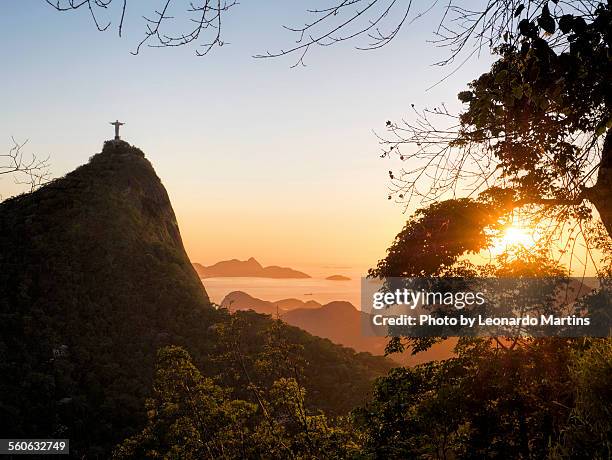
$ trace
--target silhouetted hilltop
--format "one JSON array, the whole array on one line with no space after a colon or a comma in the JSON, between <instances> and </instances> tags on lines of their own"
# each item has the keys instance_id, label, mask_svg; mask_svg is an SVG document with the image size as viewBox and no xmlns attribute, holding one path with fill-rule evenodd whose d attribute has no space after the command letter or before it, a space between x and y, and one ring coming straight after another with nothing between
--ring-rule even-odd
<instances>
[{"instance_id":1,"label":"silhouetted hilltop","mask_svg":"<svg viewBox=\"0 0 612 460\"><path fill-rule=\"evenodd\" d=\"M221 303L222 307L232 310L253 310L259 313L275 315L277 311L281 314L287 311L300 308L307 309L320 308L321 304L313 300L305 301L293 298L284 299L276 301L267 301L256 298L243 291L232 291L224 297Z\"/></svg>"},{"instance_id":2,"label":"silhouetted hilltop","mask_svg":"<svg viewBox=\"0 0 612 460\"><path fill-rule=\"evenodd\" d=\"M108 458L112 445L142 428L145 417L144 400L150 393L155 352L162 345L177 344L187 348L202 372L234 390L236 397L253 398L243 373L246 367L252 378L258 371L249 358L266 347L264 332L272 323L269 317L243 311L234 315L212 308L205 291L184 250L176 219L165 188L140 150L124 142L106 142L102 152L93 156L87 164L36 191L0 202L0 434L10 438L70 438L71 454L76 458ZM293 343L301 344L306 365L303 384L311 396L312 406L333 413L344 413L365 399L372 379L389 369L387 361L339 347L287 325L285 332ZM238 319L249 327L240 336L245 362L226 359L233 354L220 332Z\"/></svg>"},{"instance_id":3,"label":"silhouetted hilltop","mask_svg":"<svg viewBox=\"0 0 612 460\"><path fill-rule=\"evenodd\" d=\"M253 297L242 291L234 291L225 296L221 303L221 306L230 310L230 311L243 310L252 310L258 313L271 315L275 315L277 311L277 306L272 302L266 301ZM279 308L282 314L283 310Z\"/></svg>"},{"instance_id":4,"label":"silhouetted hilltop","mask_svg":"<svg viewBox=\"0 0 612 460\"><path fill-rule=\"evenodd\" d=\"M87 164L32 193L21 195L0 203L0 352L3 356L0 373L0 431L7 436L60 437L74 438L79 443L96 445L115 438L119 439L141 415L140 405L148 391L155 350L161 342L186 342L185 337L201 333L192 327L214 314L205 291L185 252L174 213L165 189L141 151L124 142L106 142L102 152L93 156Z\"/></svg>"},{"instance_id":5,"label":"silhouetted hilltop","mask_svg":"<svg viewBox=\"0 0 612 460\"><path fill-rule=\"evenodd\" d=\"M204 266L198 263L193 264L200 278L223 277L251 277L274 278L310 278L310 276L302 272L285 267L273 266L264 267L252 257L245 261L234 259L226 261L222 261L210 266Z\"/></svg>"}]
</instances>

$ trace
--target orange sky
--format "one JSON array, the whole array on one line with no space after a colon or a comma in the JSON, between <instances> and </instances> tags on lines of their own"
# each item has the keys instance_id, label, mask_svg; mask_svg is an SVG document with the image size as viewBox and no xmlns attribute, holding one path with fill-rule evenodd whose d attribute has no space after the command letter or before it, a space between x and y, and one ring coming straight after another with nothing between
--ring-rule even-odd
<instances>
[{"instance_id":1,"label":"orange sky","mask_svg":"<svg viewBox=\"0 0 612 460\"><path fill-rule=\"evenodd\" d=\"M303 12L278 1L263 17L259 3L239 5L225 29L229 44L202 59L194 56L192 49L147 49L137 56L129 54L143 24L127 24L124 37L96 31L86 14L62 15L49 7L28 2L0 2L0 37L10 69L0 75L0 86L3 90L3 109L0 113L0 149L10 147L10 137L30 140L26 152L50 157L52 176L59 177L87 161L114 132L108 121L119 119L126 123L121 129L123 139L144 150L170 194L188 252L193 260L209 265L222 259L255 257L263 263L299 267L335 265L350 266L364 272L379 260L405 221L401 206L387 200L388 170L399 168L398 163L380 159L378 142L373 130L383 134L386 120L410 116L412 103L421 108L446 102L450 110L460 109L455 95L489 66L490 57L482 57L459 69L440 85L427 89L455 69L431 65L448 54L448 49L439 49L429 44L436 15L414 22L388 46L375 52L361 52L349 45L318 49L309 56L306 67L292 69L290 60L255 60L252 55L295 39L281 25L303 20ZM22 190L6 177L0 181L0 195L7 197Z\"/></svg>"}]
</instances>

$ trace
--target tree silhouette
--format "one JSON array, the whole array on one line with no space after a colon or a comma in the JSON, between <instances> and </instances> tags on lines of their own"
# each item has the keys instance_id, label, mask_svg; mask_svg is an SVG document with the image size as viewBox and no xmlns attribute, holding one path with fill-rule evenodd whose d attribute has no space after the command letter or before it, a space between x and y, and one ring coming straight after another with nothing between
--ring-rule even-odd
<instances>
[{"instance_id":1,"label":"tree silhouette","mask_svg":"<svg viewBox=\"0 0 612 460\"><path fill-rule=\"evenodd\" d=\"M413 166L393 174L392 195L407 204L416 199L423 203L436 201L462 190L472 196L492 187L501 188L510 194L509 209L528 206L558 222L564 222L571 218L585 220L591 216L590 204L595 206L608 232L612 235L612 209L607 198L612 190L612 85L609 77L612 73L612 61L610 32L612 28L612 5L598 4L587 14L556 14L544 5L535 19L520 19L516 36L508 37L494 51L500 56L488 72L476 79L458 96L467 109L458 115L450 113L444 106L416 113L415 122L387 123L390 136L381 139L384 156L395 156ZM520 17L522 9L515 12Z\"/></svg>"},{"instance_id":2,"label":"tree silhouette","mask_svg":"<svg viewBox=\"0 0 612 460\"><path fill-rule=\"evenodd\" d=\"M533 11L519 4L515 10L516 27L499 35L499 42L491 45L499 60L458 96L466 108L460 115L449 112L445 106L415 112L415 120L398 123L387 122L388 136L381 138L383 157L393 156L410 166L391 173L391 196L407 206L416 202L423 207L413 215L370 275L377 277L449 277L461 270L461 258L487 248L506 217L518 208L536 222L552 222L539 244L543 251L497 260L534 276L550 276L546 269L556 265L546 260L554 241L570 224L578 227L587 243L604 252L603 266L597 267L604 279L596 297L609 299L610 249L612 230L612 209L609 202L612 180L612 52L612 5L579 2L584 11L563 11L557 2L543 2ZM459 338L454 359L396 372L377 384L374 403L363 411L366 430L366 450L394 458L426 456L438 458L502 457L513 451L513 457L609 458L610 429L606 414L592 404L593 393L601 394L600 405L609 406L610 396L598 388L609 373L611 360L609 340L502 337L480 338ZM414 354L445 338L392 337L386 350L394 353L410 347ZM598 211L604 228L592 218L593 206ZM581 436L587 425L595 427L593 436ZM570 237L567 245L573 250L576 238ZM593 379L583 378L593 371Z\"/></svg>"},{"instance_id":3,"label":"tree silhouette","mask_svg":"<svg viewBox=\"0 0 612 460\"><path fill-rule=\"evenodd\" d=\"M363 431L363 455L391 459L414 458L609 458L611 452L609 410L611 396L604 383L609 380L612 358L609 339L543 337L539 338L524 335L501 337L459 337L455 349L455 357L410 368L397 368L376 382L372 402L355 413L357 424ZM420 210L410 219L389 250L388 254L369 275L380 277L428 277L443 282L446 277L481 276L538 279L537 287L562 278L566 270L547 256L547 251L521 250L516 255L502 254L493 266L478 267L460 260L466 253L476 252L490 242L487 233L482 231L489 219L497 219L489 210L496 209L485 196L474 199L447 200ZM447 338L399 336L390 338L388 353L401 352L410 347L414 355ZM540 306L521 301L532 293L520 291L510 294L529 309ZM541 299L546 307L556 307L555 298L538 292L536 298ZM609 280L594 296L601 300L610 298ZM439 222L443 215L449 231L439 231Z\"/></svg>"}]
</instances>

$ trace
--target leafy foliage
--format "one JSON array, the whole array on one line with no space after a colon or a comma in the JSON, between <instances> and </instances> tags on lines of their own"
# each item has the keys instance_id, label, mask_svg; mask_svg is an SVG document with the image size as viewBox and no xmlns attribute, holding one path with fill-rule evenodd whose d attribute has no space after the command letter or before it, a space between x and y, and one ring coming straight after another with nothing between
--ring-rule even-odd
<instances>
[{"instance_id":1,"label":"leafy foliage","mask_svg":"<svg viewBox=\"0 0 612 460\"><path fill-rule=\"evenodd\" d=\"M228 392L217 385L210 378L204 378L191 361L189 354L181 347L171 346L159 350L153 389L153 398L147 400L147 426L141 433L125 441L117 450L115 458L140 458L153 457L188 458L205 457L210 458L237 457L250 448L248 431L242 429L257 410L254 405L243 401L228 401Z\"/></svg>"},{"instance_id":2,"label":"leafy foliage","mask_svg":"<svg viewBox=\"0 0 612 460\"><path fill-rule=\"evenodd\" d=\"M418 209L396 237L385 258L380 261L375 269L370 270L369 276L384 278L393 277L435 276L441 274L445 268L452 266L465 253L475 253L490 244L492 232L488 231L499 227L499 218L507 211L508 202L512 202L512 195L509 191L501 189L491 189L476 199L466 198L436 202L425 208Z\"/></svg>"},{"instance_id":3,"label":"leafy foliage","mask_svg":"<svg viewBox=\"0 0 612 460\"><path fill-rule=\"evenodd\" d=\"M610 384L612 377L612 342L608 340L596 340L591 342L585 352L581 353L576 351L569 370L575 390L575 404L571 411L567 425L562 431L561 441L556 445L555 456L563 458L579 458L589 451L591 458L603 459L612 457L612 409L610 403L612 399L612 392Z\"/></svg>"},{"instance_id":4,"label":"leafy foliage","mask_svg":"<svg viewBox=\"0 0 612 460\"><path fill-rule=\"evenodd\" d=\"M218 386L210 379L204 378L192 363L189 354L181 347L166 347L159 350L152 398L147 401L148 421L142 432L124 441L115 451L114 458L194 458L225 459L252 458L286 459L346 458L357 445L351 440L352 434L339 426L332 426L324 415L310 414L304 403L305 391L293 378L279 378L259 398L259 406L239 399L231 399L231 392Z\"/></svg>"},{"instance_id":5,"label":"leafy foliage","mask_svg":"<svg viewBox=\"0 0 612 460\"><path fill-rule=\"evenodd\" d=\"M588 24L580 16L564 15L559 20L561 33L566 35L567 48L540 36L539 28L552 35L556 29L556 21L545 4L536 23L524 18L519 25L519 32L523 37L520 45L509 44L501 45L497 51L501 57L489 71L470 84L470 90L459 94L460 101L468 104L468 108L460 117L461 127L457 142L488 142L488 147L499 160L503 173L523 198L535 198L549 196L567 198L578 191L577 185L582 184L589 171L580 157L612 123L612 89L609 77L612 73L611 43L612 13L610 6L599 5L593 13L594 19ZM580 139L582 133L588 133L589 139Z\"/></svg>"},{"instance_id":6,"label":"leafy foliage","mask_svg":"<svg viewBox=\"0 0 612 460\"><path fill-rule=\"evenodd\" d=\"M612 376L610 339L527 338L519 337L461 338L457 340L454 358L424 364L411 369L397 368L376 382L373 401L354 413L355 424L362 432L362 454L368 458L402 459L407 458L465 459L474 458L609 458L611 433L609 407L612 399L608 387ZM547 247L517 250L501 254L492 265L478 266L461 259L467 254L478 251L490 243L490 229L494 229L513 195L506 190L493 189L494 195L485 194L477 199L448 200L417 211L396 238L386 256L370 274L381 278L425 276L444 282L444 277L465 276L482 276L563 280L567 272L559 263L549 259ZM387 348L388 353L404 351L409 346L414 354L425 350L446 337L392 337ZM600 291L581 299L579 308L609 304L609 266ZM531 294L522 290L516 299L528 309L550 308L557 297L538 294L543 303L524 301L523 296ZM600 250L609 252L609 235L592 235ZM610 315L607 311L594 311L593 320L597 321L597 315ZM536 284L538 289L551 288L550 283Z\"/></svg>"},{"instance_id":7,"label":"leafy foliage","mask_svg":"<svg viewBox=\"0 0 612 460\"><path fill-rule=\"evenodd\" d=\"M593 346L566 339L550 339L526 340L513 350L495 346L495 339L466 341L458 350L458 357L449 360L421 365L411 369L399 368L377 382L373 402L356 412L356 419L364 431L364 452L374 458L400 459L405 458L544 458L558 454L565 458L606 458L610 451L609 392L610 364L609 341L597 341Z\"/></svg>"},{"instance_id":8,"label":"leafy foliage","mask_svg":"<svg viewBox=\"0 0 612 460\"><path fill-rule=\"evenodd\" d=\"M402 201L420 198L426 204L464 193L473 196L494 186L508 189L514 200L512 208L523 208L543 220L590 222L594 204L609 234L612 234L612 209L607 198L612 187L612 89L609 77L612 73L612 4L595 2L513 2L488 5L495 12L512 8L519 25L512 19L489 31L491 49L500 57L489 69L457 96L465 105L464 111L457 115L451 113L443 106L417 113L417 119L397 124L387 121L390 137L381 139L385 149L383 156L396 155L410 167L392 174L392 194ZM475 13L475 22L486 17ZM502 16L508 18L508 10Z\"/></svg>"}]
</instances>

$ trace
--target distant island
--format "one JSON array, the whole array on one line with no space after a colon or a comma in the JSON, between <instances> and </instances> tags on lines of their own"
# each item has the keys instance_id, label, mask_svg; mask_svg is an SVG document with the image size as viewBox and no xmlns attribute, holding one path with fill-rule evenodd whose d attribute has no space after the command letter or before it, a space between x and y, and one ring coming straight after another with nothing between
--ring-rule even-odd
<instances>
[{"instance_id":1,"label":"distant island","mask_svg":"<svg viewBox=\"0 0 612 460\"><path fill-rule=\"evenodd\" d=\"M325 278L326 280L339 281L347 281L351 280L351 278L341 275L333 275Z\"/></svg>"},{"instance_id":2,"label":"distant island","mask_svg":"<svg viewBox=\"0 0 612 460\"><path fill-rule=\"evenodd\" d=\"M252 257L245 261L241 261L237 259L222 261L210 266L204 266L198 263L192 263L195 269L200 278L227 277L250 277L273 278L281 279L288 278L312 278L307 274L290 268L277 266L270 266L264 267L255 259Z\"/></svg>"}]
</instances>

